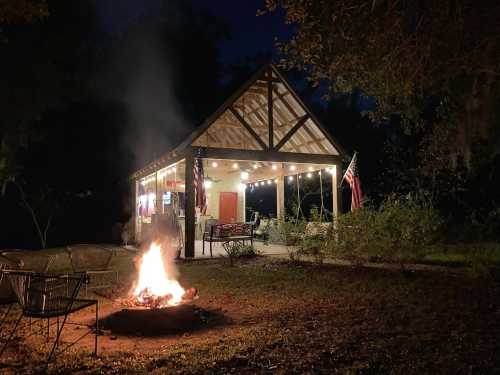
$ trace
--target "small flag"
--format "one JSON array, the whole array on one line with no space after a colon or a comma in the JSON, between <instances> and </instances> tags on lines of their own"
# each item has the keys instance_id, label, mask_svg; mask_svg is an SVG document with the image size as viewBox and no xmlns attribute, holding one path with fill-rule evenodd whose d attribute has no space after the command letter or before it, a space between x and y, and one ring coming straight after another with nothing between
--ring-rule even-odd
<instances>
[{"instance_id":1,"label":"small flag","mask_svg":"<svg viewBox=\"0 0 500 375\"><path fill-rule=\"evenodd\" d=\"M195 158L194 166L193 170L194 176L195 200L195 207L199 208L202 215L205 215L207 207L207 202L204 181L203 159L201 157L201 148L198 151L198 157Z\"/></svg>"},{"instance_id":2,"label":"small flag","mask_svg":"<svg viewBox=\"0 0 500 375\"><path fill-rule=\"evenodd\" d=\"M357 153L355 153L344 175L344 179L347 181L350 186L352 194L351 199L351 211L354 211L362 207L362 194L359 177L357 169Z\"/></svg>"}]
</instances>

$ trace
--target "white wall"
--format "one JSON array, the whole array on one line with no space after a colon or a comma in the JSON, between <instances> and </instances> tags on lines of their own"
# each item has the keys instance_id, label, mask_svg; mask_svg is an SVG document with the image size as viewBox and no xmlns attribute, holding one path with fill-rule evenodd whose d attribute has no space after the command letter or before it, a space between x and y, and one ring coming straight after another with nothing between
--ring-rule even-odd
<instances>
[{"instance_id":1,"label":"white wall","mask_svg":"<svg viewBox=\"0 0 500 375\"><path fill-rule=\"evenodd\" d=\"M245 218L245 191L239 191L240 177L239 173L232 173L220 178L214 177L219 182L213 182L210 188L206 189L207 199L207 215L211 215L215 218L219 219L219 200L220 192L234 192L238 193L237 218L237 222L243 222Z\"/></svg>"}]
</instances>

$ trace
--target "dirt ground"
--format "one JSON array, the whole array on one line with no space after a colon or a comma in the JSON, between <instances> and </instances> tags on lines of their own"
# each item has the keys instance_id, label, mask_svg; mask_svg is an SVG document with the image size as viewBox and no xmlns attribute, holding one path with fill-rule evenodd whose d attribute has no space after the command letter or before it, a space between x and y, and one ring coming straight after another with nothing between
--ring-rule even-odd
<instances>
[{"instance_id":1,"label":"dirt ground","mask_svg":"<svg viewBox=\"0 0 500 375\"><path fill-rule=\"evenodd\" d=\"M93 336L88 336L48 368L51 373L248 373L357 373L361 374L392 373L418 374L429 373L500 373L500 296L499 277L473 278L463 272L402 271L327 265L294 264L280 260L261 258L229 267L223 260L194 262L179 265L181 285L198 287L200 296L195 306L209 312L205 322L195 329L168 335L123 335L104 330L99 338L99 355L97 359L88 354L93 348ZM43 359L44 347L33 341L21 342L7 353L12 361L1 369L7 373L27 373L36 371L33 365ZM103 319L123 308L107 298L98 296L100 303L100 315ZM91 309L73 315L71 320L93 325L95 313ZM70 327L64 333L64 341L74 338L84 331Z\"/></svg>"}]
</instances>

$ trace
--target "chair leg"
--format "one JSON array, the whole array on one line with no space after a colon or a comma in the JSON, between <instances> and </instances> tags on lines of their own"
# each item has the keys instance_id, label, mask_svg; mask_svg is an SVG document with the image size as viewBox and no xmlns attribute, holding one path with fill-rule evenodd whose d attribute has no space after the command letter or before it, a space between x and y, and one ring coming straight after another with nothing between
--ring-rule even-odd
<instances>
[{"instance_id":1,"label":"chair leg","mask_svg":"<svg viewBox=\"0 0 500 375\"><path fill-rule=\"evenodd\" d=\"M62 322L60 328L59 326L56 335L56 339L53 345L49 355L47 358L47 359L46 363L47 367L52 358L58 345L61 334L67 319L68 315L69 314L65 314Z\"/></svg>"},{"instance_id":2,"label":"chair leg","mask_svg":"<svg viewBox=\"0 0 500 375\"><path fill-rule=\"evenodd\" d=\"M212 258L212 241L210 241L210 255Z\"/></svg>"},{"instance_id":3,"label":"chair leg","mask_svg":"<svg viewBox=\"0 0 500 375\"><path fill-rule=\"evenodd\" d=\"M202 255L204 255L205 249L205 241L203 237L202 239Z\"/></svg>"},{"instance_id":4,"label":"chair leg","mask_svg":"<svg viewBox=\"0 0 500 375\"><path fill-rule=\"evenodd\" d=\"M99 331L99 326L98 307L98 301L96 301L95 309L96 311L96 315L95 334L95 340L94 355L97 356L98 337Z\"/></svg>"},{"instance_id":5,"label":"chair leg","mask_svg":"<svg viewBox=\"0 0 500 375\"><path fill-rule=\"evenodd\" d=\"M7 318L9 314L11 309L12 309L13 304L9 304L7 307L5 312L0 322L0 328L2 327Z\"/></svg>"},{"instance_id":6,"label":"chair leg","mask_svg":"<svg viewBox=\"0 0 500 375\"><path fill-rule=\"evenodd\" d=\"M6 342L0 351L0 357L2 356L6 348L12 339L23 317L23 313L21 312L18 319L17 320L14 327L11 332Z\"/></svg>"}]
</instances>

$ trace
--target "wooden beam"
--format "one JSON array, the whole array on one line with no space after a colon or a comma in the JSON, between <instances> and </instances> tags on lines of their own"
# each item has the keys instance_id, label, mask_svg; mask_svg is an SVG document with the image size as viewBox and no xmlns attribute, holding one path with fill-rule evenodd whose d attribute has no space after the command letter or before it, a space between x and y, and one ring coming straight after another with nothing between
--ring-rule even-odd
<instances>
[{"instance_id":1,"label":"wooden beam","mask_svg":"<svg viewBox=\"0 0 500 375\"><path fill-rule=\"evenodd\" d=\"M342 157L338 155L327 155L319 154L301 153L281 152L273 150L245 150L226 148L204 148L204 157L218 159L241 160L255 161L272 162L300 163L317 164L327 164L329 165L341 163Z\"/></svg>"},{"instance_id":2,"label":"wooden beam","mask_svg":"<svg viewBox=\"0 0 500 375\"><path fill-rule=\"evenodd\" d=\"M269 144L269 149L274 149L274 126L273 109L274 105L273 100L273 86L271 69L269 69L267 73L268 84L267 86L268 90L267 94L268 94L267 98L268 106L268 121L269 137L268 146Z\"/></svg>"},{"instance_id":3,"label":"wooden beam","mask_svg":"<svg viewBox=\"0 0 500 375\"><path fill-rule=\"evenodd\" d=\"M268 149L267 145L265 144L259 136L246 121L239 113L239 112L232 107L228 108L231 112L238 120L248 131L255 139L264 150Z\"/></svg>"},{"instance_id":4,"label":"wooden beam","mask_svg":"<svg viewBox=\"0 0 500 375\"><path fill-rule=\"evenodd\" d=\"M301 128L310 117L306 113L293 127L280 141L276 146L274 149L278 152L282 146Z\"/></svg>"},{"instance_id":5,"label":"wooden beam","mask_svg":"<svg viewBox=\"0 0 500 375\"><path fill-rule=\"evenodd\" d=\"M191 147L190 152L186 153L185 174L185 192L186 196L185 211L185 231L184 252L185 258L194 258L195 254L195 201L194 178L194 157L195 149Z\"/></svg>"}]
</instances>

